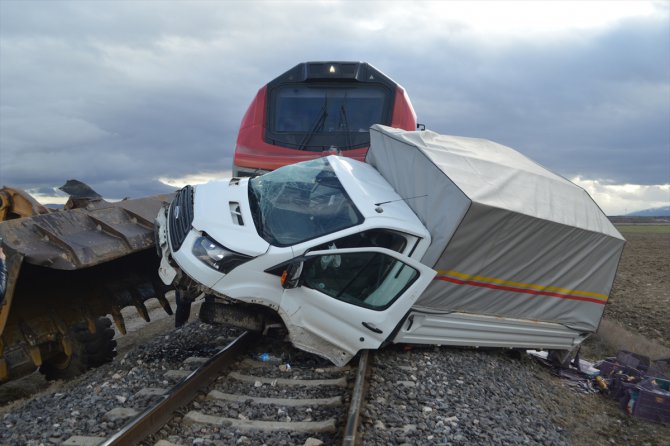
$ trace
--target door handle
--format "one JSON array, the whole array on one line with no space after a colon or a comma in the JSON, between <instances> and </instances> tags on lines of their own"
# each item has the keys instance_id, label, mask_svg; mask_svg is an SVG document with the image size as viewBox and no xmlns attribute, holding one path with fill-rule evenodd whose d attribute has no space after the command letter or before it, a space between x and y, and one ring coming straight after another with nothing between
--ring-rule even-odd
<instances>
[{"instance_id":1,"label":"door handle","mask_svg":"<svg viewBox=\"0 0 670 446\"><path fill-rule=\"evenodd\" d=\"M382 330L374 326L375 325L367 322L362 322L362 325L366 328L376 333L381 334L382 332Z\"/></svg>"}]
</instances>

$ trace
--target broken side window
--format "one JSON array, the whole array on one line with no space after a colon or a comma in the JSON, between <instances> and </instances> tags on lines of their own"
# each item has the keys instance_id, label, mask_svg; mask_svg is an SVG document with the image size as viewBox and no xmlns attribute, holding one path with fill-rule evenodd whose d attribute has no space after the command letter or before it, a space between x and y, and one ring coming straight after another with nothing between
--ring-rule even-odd
<instances>
[{"instance_id":1,"label":"broken side window","mask_svg":"<svg viewBox=\"0 0 670 446\"><path fill-rule=\"evenodd\" d=\"M384 229L372 229L346 236L314 247L309 250L313 251L317 251L336 248L342 249L364 247L377 247L389 249L400 253L404 252L407 242L406 237L402 234L397 232Z\"/></svg>"},{"instance_id":2,"label":"broken side window","mask_svg":"<svg viewBox=\"0 0 670 446\"><path fill-rule=\"evenodd\" d=\"M377 252L361 252L357 253L345 253L333 255L324 254L315 256L305 261L302 278L302 285L319 291L339 300L374 310L382 310L388 308L398 296L419 277L418 271L393 257Z\"/></svg>"}]
</instances>

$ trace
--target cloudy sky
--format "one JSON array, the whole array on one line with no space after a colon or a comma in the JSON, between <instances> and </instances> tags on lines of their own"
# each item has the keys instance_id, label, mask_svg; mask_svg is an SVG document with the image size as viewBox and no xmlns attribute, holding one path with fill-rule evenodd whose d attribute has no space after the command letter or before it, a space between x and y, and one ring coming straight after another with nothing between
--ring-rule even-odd
<instances>
[{"instance_id":1,"label":"cloudy sky","mask_svg":"<svg viewBox=\"0 0 670 446\"><path fill-rule=\"evenodd\" d=\"M0 0L0 184L23 188L41 196L42 201L54 202L54 189L70 178L80 178L107 198L138 197L173 189L177 185L224 175L230 171L236 135L243 114L259 87L300 62L316 60L357 60L369 62L406 87L421 123L440 133L487 138L512 147L587 189L609 216L670 204L670 1L521 2L281 1L78 1Z\"/></svg>"}]
</instances>

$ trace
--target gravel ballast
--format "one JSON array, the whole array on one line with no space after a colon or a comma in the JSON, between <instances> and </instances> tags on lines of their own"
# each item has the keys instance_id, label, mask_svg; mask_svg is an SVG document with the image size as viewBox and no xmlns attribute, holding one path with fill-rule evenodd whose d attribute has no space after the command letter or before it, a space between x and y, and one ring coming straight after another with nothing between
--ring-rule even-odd
<instances>
[{"instance_id":1,"label":"gravel ballast","mask_svg":"<svg viewBox=\"0 0 670 446\"><path fill-rule=\"evenodd\" d=\"M168 388L175 383L164 377L167 370L184 369L184 360L189 357L210 356L239 334L240 330L228 329L195 322L178 329L169 331L147 340L126 354L110 363L89 372L85 375L62 385L54 384L56 391L46 391L22 404L15 404L1 418L3 428L0 432L0 445L31 446L60 444L72 436L109 436L125 423L128 419L106 416L108 412L117 407L141 409L160 396L135 395L145 388Z\"/></svg>"},{"instance_id":2,"label":"gravel ballast","mask_svg":"<svg viewBox=\"0 0 670 446\"><path fill-rule=\"evenodd\" d=\"M504 350L464 349L441 347L419 347L407 350L399 346L391 346L372 354L370 379L361 424L364 445L406 444L411 445L572 445L568 433L555 424L556 417L546 410L546 400L560 398L561 410L576 402L570 389L557 390L548 384L548 374L527 356ZM72 436L109 436L127 421L125 417L115 418L107 413L118 407L141 410L162 396L140 391L147 388L168 388L177 382L164 377L168 370L189 369L186 358L209 356L238 335L240 331L193 322L177 330L172 329L147 339L115 360L71 382L55 384L33 398L4 407L0 413L3 428L0 432L0 445L59 445ZM189 426L182 433L168 426L146 445L160 438L182 445L273 444L340 444L346 409L271 407L242 402L210 401L202 395L177 415L178 420L189 411L210 409L218 415L232 418L300 421L317 420L324 416L336 418L339 431L335 434L262 433L237 430L233 427ZM342 374L329 371L327 361L294 349L288 343L278 342L287 353L282 359L295 365L293 372L299 379L334 378ZM345 389L323 389L316 394L313 388L304 388L300 394L285 394L280 387L247 385L231 380L221 389L226 392L236 393L246 386L247 392L262 397L324 397L347 393ZM301 362L320 369L317 374L300 371ZM261 350L247 353L248 359L257 359ZM260 375L260 371L247 368L244 373ZM276 370L270 376L293 376ZM639 444L634 441L625 441L620 444ZM640 444L664 444L653 441Z\"/></svg>"},{"instance_id":3,"label":"gravel ballast","mask_svg":"<svg viewBox=\"0 0 670 446\"><path fill-rule=\"evenodd\" d=\"M441 347L417 348L405 351L398 347L391 347L375 354L363 424L365 445L411 444L462 445L470 444L489 445L568 445L569 441L563 431L553 423L529 388L528 383L537 380L526 358L514 359L508 352L501 350L473 350Z\"/></svg>"}]
</instances>

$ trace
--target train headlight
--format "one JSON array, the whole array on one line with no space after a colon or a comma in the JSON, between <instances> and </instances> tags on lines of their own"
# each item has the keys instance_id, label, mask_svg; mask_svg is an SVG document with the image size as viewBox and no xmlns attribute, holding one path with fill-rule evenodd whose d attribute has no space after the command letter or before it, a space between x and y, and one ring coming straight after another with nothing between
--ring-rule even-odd
<instances>
[{"instance_id":1,"label":"train headlight","mask_svg":"<svg viewBox=\"0 0 670 446\"><path fill-rule=\"evenodd\" d=\"M236 267L252 259L253 258L227 249L206 235L197 238L193 246L192 251L193 255L208 266L222 273L227 274Z\"/></svg>"}]
</instances>

